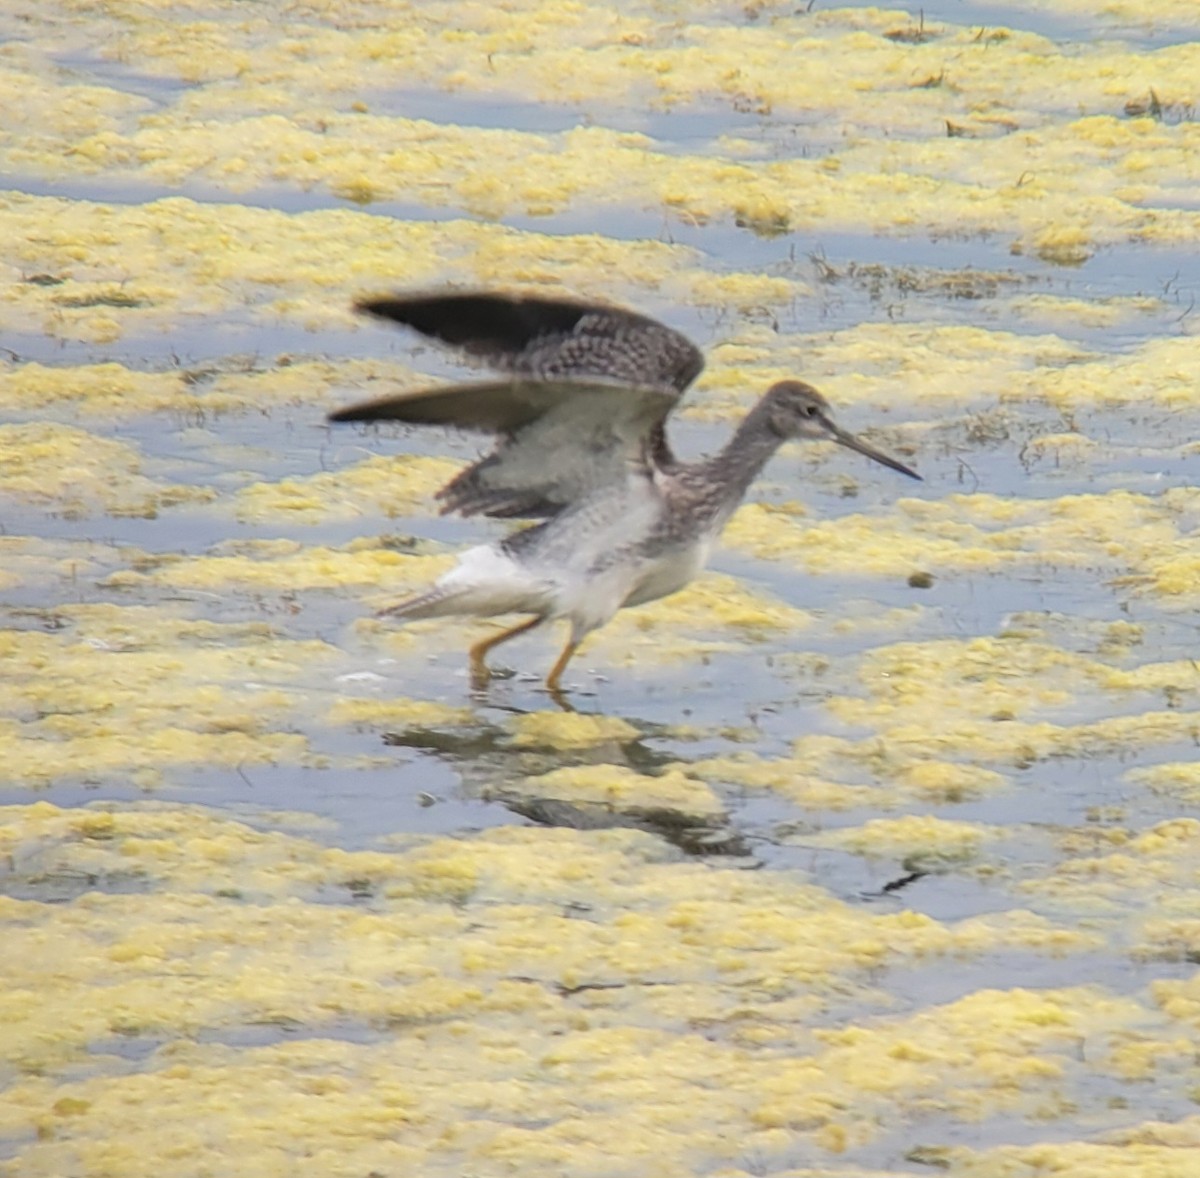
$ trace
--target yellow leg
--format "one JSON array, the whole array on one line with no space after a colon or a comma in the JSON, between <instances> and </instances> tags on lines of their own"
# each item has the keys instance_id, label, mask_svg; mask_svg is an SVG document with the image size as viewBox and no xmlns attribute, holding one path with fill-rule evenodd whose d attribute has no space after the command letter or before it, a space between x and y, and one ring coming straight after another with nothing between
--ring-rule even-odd
<instances>
[{"instance_id":1,"label":"yellow leg","mask_svg":"<svg viewBox=\"0 0 1200 1178\"><path fill-rule=\"evenodd\" d=\"M540 625L544 619L540 616L536 616L526 621L483 640L472 646L469 651L472 686L477 690L484 688L490 680L490 673L486 664L486 656L496 647Z\"/></svg>"},{"instance_id":2,"label":"yellow leg","mask_svg":"<svg viewBox=\"0 0 1200 1178\"><path fill-rule=\"evenodd\" d=\"M575 641L568 641L558 659L549 673L545 682L547 688L553 696L557 697L562 695L560 683L561 676L571 658L577 650L580 644Z\"/></svg>"}]
</instances>

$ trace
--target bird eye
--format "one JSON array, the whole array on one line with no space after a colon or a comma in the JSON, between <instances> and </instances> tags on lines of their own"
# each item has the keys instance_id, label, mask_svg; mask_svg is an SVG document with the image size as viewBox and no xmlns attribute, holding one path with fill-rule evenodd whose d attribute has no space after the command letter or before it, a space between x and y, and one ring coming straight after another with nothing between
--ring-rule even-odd
<instances>
[{"instance_id":1,"label":"bird eye","mask_svg":"<svg viewBox=\"0 0 1200 1178\"><path fill-rule=\"evenodd\" d=\"M805 416L811 418L816 416L818 411L817 406L811 403L806 403L803 407L803 412Z\"/></svg>"}]
</instances>

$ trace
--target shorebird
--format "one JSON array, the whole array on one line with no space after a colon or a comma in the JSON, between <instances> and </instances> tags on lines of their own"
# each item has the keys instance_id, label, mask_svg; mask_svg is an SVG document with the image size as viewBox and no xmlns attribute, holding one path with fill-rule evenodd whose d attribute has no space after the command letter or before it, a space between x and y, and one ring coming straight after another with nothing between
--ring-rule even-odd
<instances>
[{"instance_id":1,"label":"shorebird","mask_svg":"<svg viewBox=\"0 0 1200 1178\"><path fill-rule=\"evenodd\" d=\"M404 325L487 363L506 374L503 380L452 385L390 395L331 412L331 422L394 420L491 433L498 439L490 453L470 465L437 493L443 513L541 520L492 544L471 547L431 588L381 612L403 618L529 614L529 619L477 642L469 651L472 684L480 690L491 676L485 659L498 646L555 618L569 621L569 636L544 685L562 703L561 675L587 634L608 622L618 610L672 594L690 582L704 566L713 543L760 471L783 443L792 439L830 440L916 480L916 472L835 425L826 399L803 380L783 380L771 385L718 454L696 462L679 462L667 444L664 426L670 411L704 366L701 352L686 337L654 320L622 308L562 297L484 292L442 292L363 299L357 311Z\"/></svg>"}]
</instances>

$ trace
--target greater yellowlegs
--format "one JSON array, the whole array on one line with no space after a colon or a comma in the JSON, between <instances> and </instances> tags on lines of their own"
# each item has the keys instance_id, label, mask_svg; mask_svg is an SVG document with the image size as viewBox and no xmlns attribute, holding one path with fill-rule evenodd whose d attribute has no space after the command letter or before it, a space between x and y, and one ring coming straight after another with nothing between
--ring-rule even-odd
<instances>
[{"instance_id":1,"label":"greater yellowlegs","mask_svg":"<svg viewBox=\"0 0 1200 1178\"><path fill-rule=\"evenodd\" d=\"M544 683L557 698L567 664L587 634L610 620L618 610L669 595L689 583L705 565L712 544L760 471L780 446L790 439L829 439L914 479L917 473L835 425L822 395L801 380L781 380L769 388L718 454L698 462L680 463L667 444L663 425L678 399L703 368L702 354L685 336L647 317L607 305L539 295L453 292L368 299L355 304L359 311L408 326L487 362L508 375L501 381L469 383L396 394L349 406L329 415L332 422L391 420L480 431L498 436L492 452L469 466L437 493L444 512L542 520L495 543L465 550L456 565L427 590L381 612L409 618L527 614L531 617L470 647L472 682L479 689L490 677L485 658L497 646L550 620L564 618L571 624L566 644Z\"/></svg>"}]
</instances>

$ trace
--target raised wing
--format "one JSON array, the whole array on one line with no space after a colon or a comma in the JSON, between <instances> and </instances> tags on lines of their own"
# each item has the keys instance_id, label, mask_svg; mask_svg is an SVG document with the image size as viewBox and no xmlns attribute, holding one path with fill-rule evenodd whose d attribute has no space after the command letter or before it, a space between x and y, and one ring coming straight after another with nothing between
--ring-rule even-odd
<instances>
[{"instance_id":1,"label":"raised wing","mask_svg":"<svg viewBox=\"0 0 1200 1178\"><path fill-rule=\"evenodd\" d=\"M451 386L391 396L346 407L329 415L334 422L394 420L415 424L434 424L499 434L494 451L462 472L437 493L444 512L501 517L553 515L604 488L628 477L632 467L650 474L657 462L656 441L677 396L674 391L583 379L515 379L510 381Z\"/></svg>"},{"instance_id":2,"label":"raised wing","mask_svg":"<svg viewBox=\"0 0 1200 1178\"><path fill-rule=\"evenodd\" d=\"M486 362L500 371L547 380L558 378L585 381L593 377L645 388L664 388L681 394L703 369L703 354L684 336L650 318L622 308L578 300L540 295L458 291L432 294L414 294L365 299L355 304L358 311L402 324Z\"/></svg>"}]
</instances>

